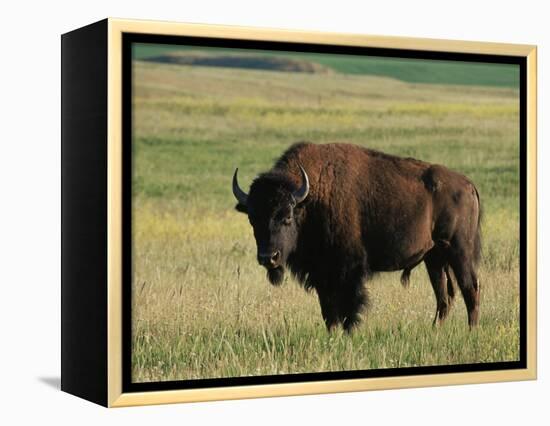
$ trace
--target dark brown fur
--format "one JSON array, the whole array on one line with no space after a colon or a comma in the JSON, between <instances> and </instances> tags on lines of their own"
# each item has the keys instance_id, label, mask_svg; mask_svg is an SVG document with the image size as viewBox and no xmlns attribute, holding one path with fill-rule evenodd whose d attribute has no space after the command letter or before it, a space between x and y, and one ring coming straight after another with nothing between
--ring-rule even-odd
<instances>
[{"instance_id":1,"label":"dark brown fur","mask_svg":"<svg viewBox=\"0 0 550 426\"><path fill-rule=\"evenodd\" d=\"M302 185L299 164L309 175L310 191L305 201L291 209L295 222L290 236L283 235L289 248L283 261L306 288L315 290L318 295L324 320L329 330L340 323L348 331L359 322L361 310L367 303L365 280L374 272L404 270L402 280L404 285L408 284L410 271L422 261L426 265L436 298L436 320L443 321L447 315L454 295L454 288L450 273L451 268L466 303L469 326L477 325L479 313L479 287L476 268L480 255L480 205L478 193L472 182L462 175L444 167L408 158L400 158L349 144L334 144L318 145L299 142L285 152L270 171L258 177L251 186L248 205L249 217L256 215L251 220L258 244L262 241L260 222L291 199L285 195ZM283 266L269 272L276 283L281 281L284 270Z\"/></svg>"}]
</instances>

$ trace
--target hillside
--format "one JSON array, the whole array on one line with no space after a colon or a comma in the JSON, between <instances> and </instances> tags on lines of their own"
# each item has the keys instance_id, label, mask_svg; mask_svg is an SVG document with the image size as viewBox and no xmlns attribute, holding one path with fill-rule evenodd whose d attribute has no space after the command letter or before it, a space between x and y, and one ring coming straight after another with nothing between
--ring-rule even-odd
<instances>
[{"instance_id":1,"label":"hillside","mask_svg":"<svg viewBox=\"0 0 550 426\"><path fill-rule=\"evenodd\" d=\"M341 55L327 55L323 54L249 50L166 45L136 44L133 51L133 59L164 63L168 62L190 65L235 67L253 69L267 69L278 71L318 72L325 73L330 71L345 74L384 76L411 83L470 85L519 88L519 66L513 65L451 61L442 61ZM235 59L240 57L240 62Z\"/></svg>"}]
</instances>

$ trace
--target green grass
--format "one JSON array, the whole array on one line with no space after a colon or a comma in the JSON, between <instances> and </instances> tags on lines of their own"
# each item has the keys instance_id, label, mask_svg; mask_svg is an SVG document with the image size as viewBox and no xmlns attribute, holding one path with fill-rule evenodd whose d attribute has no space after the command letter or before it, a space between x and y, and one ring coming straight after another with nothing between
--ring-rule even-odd
<instances>
[{"instance_id":1,"label":"green grass","mask_svg":"<svg viewBox=\"0 0 550 426\"><path fill-rule=\"evenodd\" d=\"M474 86L408 84L394 79L338 73L325 75L166 65L135 62L133 212L134 216L133 339L132 368L134 381L147 381L431 365L516 360L519 356L519 231L518 223L519 187L519 101L517 89ZM255 243L246 216L235 212L230 182L235 167L239 166L241 187L246 188L258 173L267 169L292 142L306 139L317 143L342 141L442 164L467 174L478 186L485 212L483 223L483 255L480 271L482 293L480 326L473 333L468 331L464 304L459 294L448 321L441 327L431 328L436 303L424 266L413 271L410 289L402 289L397 273L381 274L368 283L372 306L353 335L326 333L315 293L307 293L288 276L282 288L271 288L255 259Z\"/></svg>"},{"instance_id":2,"label":"green grass","mask_svg":"<svg viewBox=\"0 0 550 426\"><path fill-rule=\"evenodd\" d=\"M134 44L133 49L133 58L142 60L175 53L197 53L203 55L236 54L261 57L272 56L284 57L305 60L322 65L339 73L355 75L370 75L388 77L411 83L429 83L488 86L517 88L519 84L519 66L487 63L472 63L458 61L401 59L397 58L370 57L350 55L327 55L311 53L282 52L278 51L259 51L243 49L232 49L169 45L147 44Z\"/></svg>"}]
</instances>

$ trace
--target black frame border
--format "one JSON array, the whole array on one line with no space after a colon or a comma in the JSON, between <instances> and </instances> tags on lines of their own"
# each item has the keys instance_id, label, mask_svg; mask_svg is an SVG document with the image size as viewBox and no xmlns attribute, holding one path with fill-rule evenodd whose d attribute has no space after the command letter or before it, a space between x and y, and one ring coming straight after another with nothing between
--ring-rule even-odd
<instances>
[{"instance_id":1,"label":"black frame border","mask_svg":"<svg viewBox=\"0 0 550 426\"><path fill-rule=\"evenodd\" d=\"M123 33L122 38L122 248L122 389L124 393L151 391L178 390L254 385L261 385L318 381L430 375L435 374L475 372L523 369L527 368L527 185L527 57L401 49L268 41L130 33ZM132 43L142 43L247 49L385 57L403 59L422 59L518 65L520 70L520 111L519 115L520 125L519 151L520 165L520 353L520 361L411 367L331 372L316 372L295 374L185 380L154 382L131 382L132 292L132 226L131 222L132 200L132 48Z\"/></svg>"}]
</instances>

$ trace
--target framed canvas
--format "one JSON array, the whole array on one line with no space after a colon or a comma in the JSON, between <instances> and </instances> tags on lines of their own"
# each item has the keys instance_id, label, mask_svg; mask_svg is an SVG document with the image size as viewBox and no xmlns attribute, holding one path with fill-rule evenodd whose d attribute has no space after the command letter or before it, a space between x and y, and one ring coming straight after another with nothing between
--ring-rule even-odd
<instances>
[{"instance_id":1,"label":"framed canvas","mask_svg":"<svg viewBox=\"0 0 550 426\"><path fill-rule=\"evenodd\" d=\"M107 19L62 35L62 390L106 406L119 406L536 379L536 47L523 45L340 34L112 19Z\"/></svg>"}]
</instances>

